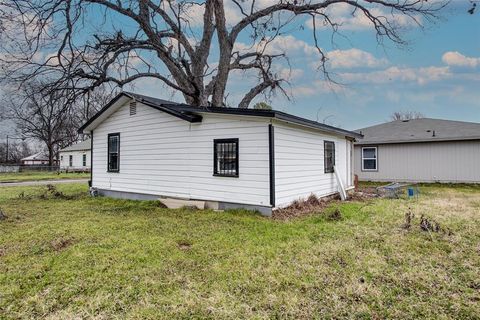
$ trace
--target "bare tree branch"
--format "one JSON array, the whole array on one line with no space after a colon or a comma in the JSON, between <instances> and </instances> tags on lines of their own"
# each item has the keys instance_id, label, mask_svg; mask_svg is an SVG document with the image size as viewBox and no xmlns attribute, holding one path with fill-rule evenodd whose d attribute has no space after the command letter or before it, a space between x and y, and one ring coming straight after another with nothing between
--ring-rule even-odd
<instances>
[{"instance_id":1,"label":"bare tree branch","mask_svg":"<svg viewBox=\"0 0 480 320\"><path fill-rule=\"evenodd\" d=\"M5 0L0 3L0 80L21 85L39 78L45 85L42 91L48 92L72 90L78 95L86 95L94 89L108 83L121 87L144 78L156 78L163 86L180 92L187 103L198 106L211 105L224 107L228 95L227 86L232 71L237 70L257 74L257 83L252 84L238 106L244 108L258 95L277 90L284 92L279 84L288 81L277 76L272 68L282 60L289 60L285 53L272 53L269 49L278 37L285 34L285 30L296 22L311 21L311 40L319 53L320 71L331 82L327 61L327 55L318 39L319 21L334 33L342 29L342 25L327 9L340 5L348 7L354 16L366 18L380 43L386 39L398 44L405 44L401 29L394 19L399 16L406 17L420 26L420 19L430 20L436 18L438 13L448 2L421 0L277 0L269 4L259 3L254 0L145 0L131 1L109 0ZM251 48L236 49L241 33L252 41ZM232 9L241 18L235 23L231 24Z\"/></svg>"}]
</instances>

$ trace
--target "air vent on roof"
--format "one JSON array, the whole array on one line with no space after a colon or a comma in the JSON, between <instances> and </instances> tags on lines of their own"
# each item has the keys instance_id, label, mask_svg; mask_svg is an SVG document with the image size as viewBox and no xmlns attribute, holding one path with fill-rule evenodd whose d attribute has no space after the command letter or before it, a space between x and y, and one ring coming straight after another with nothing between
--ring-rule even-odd
<instances>
[{"instance_id":1,"label":"air vent on roof","mask_svg":"<svg viewBox=\"0 0 480 320\"><path fill-rule=\"evenodd\" d=\"M131 103L130 101L130 116L135 115L136 113L136 101L132 101Z\"/></svg>"}]
</instances>

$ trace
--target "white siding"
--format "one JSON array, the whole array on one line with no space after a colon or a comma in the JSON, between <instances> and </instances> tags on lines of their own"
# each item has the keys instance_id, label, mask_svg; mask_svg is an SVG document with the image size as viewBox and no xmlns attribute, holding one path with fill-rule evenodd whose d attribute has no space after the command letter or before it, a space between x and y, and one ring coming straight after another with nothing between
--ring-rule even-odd
<instances>
[{"instance_id":1,"label":"white siding","mask_svg":"<svg viewBox=\"0 0 480 320\"><path fill-rule=\"evenodd\" d=\"M265 120L254 120L250 118L205 114L202 123L190 123L139 103L137 103L137 114L130 117L128 104L121 107L96 128L93 133L93 187L118 191L229 202L269 206L269 170L268 125ZM213 176L213 140L221 138L239 138L239 178ZM107 173L107 134L120 132L120 173Z\"/></svg>"},{"instance_id":2,"label":"white siding","mask_svg":"<svg viewBox=\"0 0 480 320\"><path fill-rule=\"evenodd\" d=\"M306 198L313 193L318 196L325 196L338 192L337 185L334 173L324 173L324 140L335 142L335 164L344 185L349 187L352 183L351 179L352 171L351 162L347 161L347 157L350 153L351 144L343 137L339 137L320 133L317 131L306 129L296 126L291 126L283 124L275 124L275 183L276 205L278 207L286 206L296 199Z\"/></svg>"},{"instance_id":3,"label":"white siding","mask_svg":"<svg viewBox=\"0 0 480 320\"><path fill-rule=\"evenodd\" d=\"M378 171L361 171L361 146L355 146L355 172L359 177L360 180L383 181L439 182L480 182L480 141L456 141L452 142L418 143L378 145Z\"/></svg>"},{"instance_id":4,"label":"white siding","mask_svg":"<svg viewBox=\"0 0 480 320\"><path fill-rule=\"evenodd\" d=\"M90 168L91 164L91 152L89 151L71 151L69 152L60 152L60 166L62 169L69 168L81 169L86 168ZM86 166L83 166L83 157L84 153L86 156ZM69 158L70 154L73 158L72 159L72 166L69 165Z\"/></svg>"}]
</instances>

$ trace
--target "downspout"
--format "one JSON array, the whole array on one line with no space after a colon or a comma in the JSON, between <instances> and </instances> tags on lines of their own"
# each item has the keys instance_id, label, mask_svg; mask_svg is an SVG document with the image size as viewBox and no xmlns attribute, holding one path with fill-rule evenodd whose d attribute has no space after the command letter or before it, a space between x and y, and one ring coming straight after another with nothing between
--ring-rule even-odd
<instances>
[{"instance_id":1,"label":"downspout","mask_svg":"<svg viewBox=\"0 0 480 320\"><path fill-rule=\"evenodd\" d=\"M269 179L270 189L269 187L270 195L270 204L273 209L275 206L275 159L274 140L274 127L272 123L270 123L268 128L269 140Z\"/></svg>"},{"instance_id":2,"label":"downspout","mask_svg":"<svg viewBox=\"0 0 480 320\"><path fill-rule=\"evenodd\" d=\"M91 161L90 173L90 177L89 186L92 187L93 185L93 137L93 130L92 130L90 135L91 137L91 153L90 158L91 156L90 163Z\"/></svg>"}]
</instances>

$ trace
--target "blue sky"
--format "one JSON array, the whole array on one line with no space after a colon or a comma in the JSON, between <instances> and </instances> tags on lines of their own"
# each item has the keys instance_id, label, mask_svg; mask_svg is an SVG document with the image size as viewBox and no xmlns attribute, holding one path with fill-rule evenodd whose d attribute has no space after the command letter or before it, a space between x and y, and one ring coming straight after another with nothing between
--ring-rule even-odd
<instances>
[{"instance_id":1,"label":"blue sky","mask_svg":"<svg viewBox=\"0 0 480 320\"><path fill-rule=\"evenodd\" d=\"M342 86L330 85L323 81L322 74L313 68L319 57L312 51L313 45L307 22L303 31L297 28L282 36L276 47L289 55L291 70L289 91L294 99L288 100L280 96L273 97L270 102L274 108L311 119L323 121L349 129L355 129L386 121L393 111L418 111L429 117L480 122L480 16L477 11L473 16L467 13L470 5L468 1L453 0L452 4L442 12L442 18L434 24L426 23L424 30L405 23L404 38L409 42L407 46L399 48L386 40L382 46L378 44L372 31L359 21L345 21L342 33L348 40L336 36L335 46L331 45L329 32L321 32L320 47L331 53L330 68L334 79L342 83ZM246 91L249 76L233 75L229 85L230 96L233 103ZM158 85L150 80L135 86L135 91L150 95L172 98L171 94L158 89ZM177 95L172 99L181 100ZM244 37L240 42L249 40Z\"/></svg>"}]
</instances>

